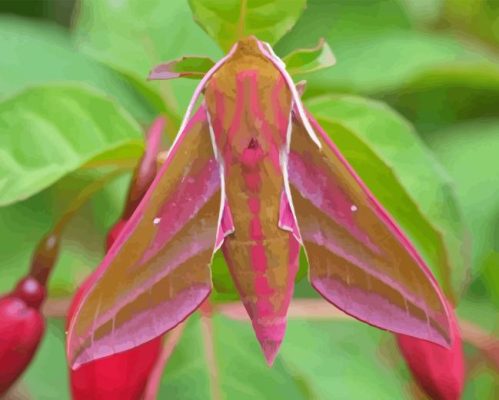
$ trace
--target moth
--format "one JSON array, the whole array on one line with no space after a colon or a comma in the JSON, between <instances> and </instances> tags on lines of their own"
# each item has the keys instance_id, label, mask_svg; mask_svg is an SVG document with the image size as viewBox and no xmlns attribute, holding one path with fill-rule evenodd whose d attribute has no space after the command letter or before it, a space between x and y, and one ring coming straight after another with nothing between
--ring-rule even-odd
<instances>
[{"instance_id":1,"label":"moth","mask_svg":"<svg viewBox=\"0 0 499 400\"><path fill-rule=\"evenodd\" d=\"M379 328L416 337L448 347L451 342L449 316L443 296L433 276L412 244L358 176L329 137L303 106L299 93L284 65L269 45L252 36L238 41L226 56L213 66L202 78L191 100L179 132L163 165L142 201L97 270L86 294L71 322L68 337L68 356L72 367L137 346L169 331L193 313L210 294L212 287L210 267L214 252L221 248L268 364L272 365L285 334L287 310L292 297L300 247L304 247L308 261L310 283L325 300L357 319Z\"/></svg>"}]
</instances>

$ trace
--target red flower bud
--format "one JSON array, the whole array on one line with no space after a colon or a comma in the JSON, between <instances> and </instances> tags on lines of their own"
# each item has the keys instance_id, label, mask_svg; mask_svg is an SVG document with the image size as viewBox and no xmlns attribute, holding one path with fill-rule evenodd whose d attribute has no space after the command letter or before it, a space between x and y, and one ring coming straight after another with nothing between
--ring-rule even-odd
<instances>
[{"instance_id":1,"label":"red flower bud","mask_svg":"<svg viewBox=\"0 0 499 400\"><path fill-rule=\"evenodd\" d=\"M399 347L415 379L422 389L434 400L456 400L460 398L464 384L464 363L461 337L456 319L450 305L449 310L451 314L451 329L453 336L452 346L448 349L433 343L403 335L396 335Z\"/></svg>"},{"instance_id":2,"label":"red flower bud","mask_svg":"<svg viewBox=\"0 0 499 400\"><path fill-rule=\"evenodd\" d=\"M106 249L109 250L114 242L117 238L121 232L127 221L125 220L119 220L110 230L108 233L106 240Z\"/></svg>"},{"instance_id":3,"label":"red flower bud","mask_svg":"<svg viewBox=\"0 0 499 400\"><path fill-rule=\"evenodd\" d=\"M0 396L8 390L29 364L43 336L45 328L44 320L39 310L39 306L45 297L45 289L33 277L28 277L21 280L14 291L0 299Z\"/></svg>"}]
</instances>

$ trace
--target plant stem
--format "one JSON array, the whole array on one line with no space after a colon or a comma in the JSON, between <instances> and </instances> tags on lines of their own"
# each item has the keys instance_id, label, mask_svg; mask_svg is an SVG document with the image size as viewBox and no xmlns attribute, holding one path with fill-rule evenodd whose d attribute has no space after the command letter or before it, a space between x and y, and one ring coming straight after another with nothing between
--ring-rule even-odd
<instances>
[{"instance_id":1,"label":"plant stem","mask_svg":"<svg viewBox=\"0 0 499 400\"><path fill-rule=\"evenodd\" d=\"M201 310L201 327L206 360L210 379L211 400L218 400L222 399L219 377L218 368L216 361L216 356L214 346L213 324L211 316Z\"/></svg>"}]
</instances>

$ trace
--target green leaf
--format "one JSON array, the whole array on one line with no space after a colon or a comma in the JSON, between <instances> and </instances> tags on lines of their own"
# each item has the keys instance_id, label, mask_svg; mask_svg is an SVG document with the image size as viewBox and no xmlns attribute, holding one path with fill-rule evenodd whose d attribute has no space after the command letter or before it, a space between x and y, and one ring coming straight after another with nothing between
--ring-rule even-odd
<instances>
[{"instance_id":1,"label":"green leaf","mask_svg":"<svg viewBox=\"0 0 499 400\"><path fill-rule=\"evenodd\" d=\"M287 333L278 358L290 372L302 377L307 384L311 393L307 398L320 400L335 399L366 399L399 399L408 398L402 380L397 376L397 372L383 356L381 349L389 338L388 334L357 321L346 320L316 322L291 319L288 324ZM390 354L397 351L391 342Z\"/></svg>"},{"instance_id":2,"label":"green leaf","mask_svg":"<svg viewBox=\"0 0 499 400\"><path fill-rule=\"evenodd\" d=\"M489 258L492 263L494 259L492 254L495 250L499 254L499 236L497 228L499 224L499 165L497 161L499 146L499 119L490 119L471 122L450 127L443 131L437 132L427 137L430 145L456 182L457 193L462 204L465 217L470 227L473 247L474 272L477 276ZM494 262L495 268L499 269L499 263Z\"/></svg>"},{"instance_id":3,"label":"green leaf","mask_svg":"<svg viewBox=\"0 0 499 400\"><path fill-rule=\"evenodd\" d=\"M382 399L403 398L407 396L403 382L380 353L380 348L390 335L356 321L311 322L300 320L290 320L284 342L273 367L269 368L266 364L249 322L237 322L221 316L212 317L214 361L210 368L206 356L206 346L210 344L205 323L195 315L189 319L181 340L167 364L163 377L158 398L205 399L279 399L284 398L289 400L366 399L378 398ZM391 342L390 352L396 351ZM213 394L218 392L219 397Z\"/></svg>"},{"instance_id":4,"label":"green leaf","mask_svg":"<svg viewBox=\"0 0 499 400\"><path fill-rule=\"evenodd\" d=\"M499 390L499 373L495 370L487 367L480 362L480 365L467 372L467 379L462 398L467 400L482 399L493 399Z\"/></svg>"},{"instance_id":5,"label":"green leaf","mask_svg":"<svg viewBox=\"0 0 499 400\"><path fill-rule=\"evenodd\" d=\"M33 85L50 82L57 82L68 80L87 83L106 92L122 104L133 115L142 121L149 121L151 117L151 110L143 99L128 85L109 69L76 51L67 31L56 25L51 23L5 15L0 15L0 79L0 97L5 97Z\"/></svg>"},{"instance_id":6,"label":"green leaf","mask_svg":"<svg viewBox=\"0 0 499 400\"><path fill-rule=\"evenodd\" d=\"M122 161L135 162L143 150L143 141L140 128L136 123L122 108L100 93L83 86L48 86L32 88L0 103L0 205L5 205L27 198L49 186L62 177L93 160L113 162L117 156Z\"/></svg>"},{"instance_id":7,"label":"green leaf","mask_svg":"<svg viewBox=\"0 0 499 400\"><path fill-rule=\"evenodd\" d=\"M277 54L284 55L299 47L310 47L316 44L321 37L326 37L336 55L336 43L354 37L373 35L383 31L398 29L407 29L411 27L410 19L398 0L360 0L355 1L333 0L308 0L306 9L292 30L277 43L275 47Z\"/></svg>"},{"instance_id":8,"label":"green leaf","mask_svg":"<svg viewBox=\"0 0 499 400\"><path fill-rule=\"evenodd\" d=\"M444 2L446 0L399 0L404 6L408 14L415 23L415 24L424 26L427 25L433 25L437 23L440 16L443 10Z\"/></svg>"},{"instance_id":9,"label":"green leaf","mask_svg":"<svg viewBox=\"0 0 499 400\"><path fill-rule=\"evenodd\" d=\"M157 111L166 112L170 120L166 130L172 136L176 133L180 120L179 114L183 114L196 86L196 82L189 80L146 82L150 69L162 62L188 54L206 54L217 60L222 54L213 43L194 22L186 0L124 0L117 2L113 0L82 0L75 18L76 23L74 33L76 43L81 50L118 71L128 78L143 95L147 96Z\"/></svg>"},{"instance_id":10,"label":"green leaf","mask_svg":"<svg viewBox=\"0 0 499 400\"><path fill-rule=\"evenodd\" d=\"M484 42L495 47L499 45L499 33L496 26L499 22L499 10L495 0L444 0L444 21L453 28L468 35Z\"/></svg>"},{"instance_id":11,"label":"green leaf","mask_svg":"<svg viewBox=\"0 0 499 400\"><path fill-rule=\"evenodd\" d=\"M343 91L363 93L387 92L396 89L412 80L418 75L446 65L459 66L474 63L492 61L493 57L483 52L476 51L464 46L453 37L442 34L426 33L399 29L380 32L367 32L363 35L341 38L335 37L333 33L327 39L337 58L337 64L334 68L317 73L309 80L309 92L322 93L333 89Z\"/></svg>"},{"instance_id":12,"label":"green leaf","mask_svg":"<svg viewBox=\"0 0 499 400\"><path fill-rule=\"evenodd\" d=\"M321 39L316 47L307 49L299 49L294 51L282 59L285 62L287 71L291 74L300 74L307 73L331 67L335 64L336 60L328 44L322 39Z\"/></svg>"},{"instance_id":13,"label":"green leaf","mask_svg":"<svg viewBox=\"0 0 499 400\"><path fill-rule=\"evenodd\" d=\"M259 39L274 44L295 24L306 6L306 0L230 0L221 2L217 0L188 0L196 21L226 52L237 40L250 35L254 35Z\"/></svg>"},{"instance_id":14,"label":"green leaf","mask_svg":"<svg viewBox=\"0 0 499 400\"><path fill-rule=\"evenodd\" d=\"M158 398L201 399L212 399L219 398L211 395L218 391L223 399L275 399L280 398L305 400L306 398L292 376L287 371L284 364L278 359L271 369L267 366L253 332L250 324L232 321L222 316L216 316L212 319L213 329L213 345L215 357L215 367L218 372L218 385L211 375L206 356L206 328L195 314L189 319L182 338L167 365L164 374Z\"/></svg>"},{"instance_id":15,"label":"green leaf","mask_svg":"<svg viewBox=\"0 0 499 400\"><path fill-rule=\"evenodd\" d=\"M449 179L443 170L422 143L409 123L382 103L351 96L329 96L311 100L307 104L318 121L377 198L387 209L409 236L428 264L448 295L460 293L467 273L468 264L466 255L463 251L465 236L465 227Z\"/></svg>"},{"instance_id":16,"label":"green leaf","mask_svg":"<svg viewBox=\"0 0 499 400\"><path fill-rule=\"evenodd\" d=\"M184 77L196 79L201 79L215 64L213 60L207 57L197 56L184 56L179 59L167 62L154 67L149 76L150 80L162 80Z\"/></svg>"},{"instance_id":17,"label":"green leaf","mask_svg":"<svg viewBox=\"0 0 499 400\"><path fill-rule=\"evenodd\" d=\"M484 62L471 62L464 64L455 63L437 66L427 71L419 73L403 85L396 91L386 94L383 98L413 122L417 126L420 133L428 134L452 124L468 119L489 117L499 117L499 110L497 106L499 99L499 64Z\"/></svg>"},{"instance_id":18,"label":"green leaf","mask_svg":"<svg viewBox=\"0 0 499 400\"><path fill-rule=\"evenodd\" d=\"M337 63L334 68L319 72L310 77L307 92L309 96L321 93L328 93L332 90L354 93L370 94L395 90L406 84L419 75L443 66L452 67L461 67L470 63L495 62L497 57L479 47L474 47L468 43L462 43L451 33L426 32L413 30L411 20L415 11L409 4L412 0L393 0L351 1L333 0L325 2L318 0L309 0L307 9L290 33L283 38L276 46L277 53L283 55L297 47L306 47L315 44L319 37L325 37L336 57ZM418 8L423 9L423 1L418 1ZM432 4L427 4L426 9L434 8Z\"/></svg>"},{"instance_id":19,"label":"green leaf","mask_svg":"<svg viewBox=\"0 0 499 400\"><path fill-rule=\"evenodd\" d=\"M188 320L180 341L173 353L166 366L157 398L175 398L189 400L210 399L210 378L209 373L206 367L205 351L202 338L200 321L198 315L193 315Z\"/></svg>"}]
</instances>

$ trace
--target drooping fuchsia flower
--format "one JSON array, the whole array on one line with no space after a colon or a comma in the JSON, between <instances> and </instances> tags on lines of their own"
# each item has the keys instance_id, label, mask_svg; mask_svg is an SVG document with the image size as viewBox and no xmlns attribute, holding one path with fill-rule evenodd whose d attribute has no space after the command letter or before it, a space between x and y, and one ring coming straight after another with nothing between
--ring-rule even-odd
<instances>
[{"instance_id":1,"label":"drooping fuchsia flower","mask_svg":"<svg viewBox=\"0 0 499 400\"><path fill-rule=\"evenodd\" d=\"M24 371L32 359L44 334L45 328L45 322L39 308L45 297L45 289L34 277L26 277L20 281L12 292L0 298L0 396L5 393Z\"/></svg>"},{"instance_id":2,"label":"drooping fuchsia flower","mask_svg":"<svg viewBox=\"0 0 499 400\"><path fill-rule=\"evenodd\" d=\"M140 400L151 371L160 353L162 341L159 337L121 353L112 355L86 364L77 369L71 369L70 374L71 389L74 400ZM135 171L130 187L124 212L121 218L108 233L106 244L107 251L121 233L131 215L156 174L156 157L159 150L161 134L165 124L164 118L160 117L153 123L149 132L146 151ZM68 324L71 319L92 279L91 275L80 287L74 297L68 313Z\"/></svg>"},{"instance_id":3,"label":"drooping fuchsia flower","mask_svg":"<svg viewBox=\"0 0 499 400\"><path fill-rule=\"evenodd\" d=\"M413 336L447 346L451 343L451 330L447 308L439 287L412 244L360 179L325 132L304 108L297 90L283 63L268 44L250 37L236 43L228 54L205 74L193 96L176 139L158 175L89 283L89 289L71 321L68 338L68 355L71 365L76 366L135 347L169 331L192 313L209 295L212 287L210 267L214 251L221 248L267 361L272 364L285 334L287 310L292 296L300 246L306 249L311 284L326 300L358 319L380 328ZM156 69L163 78L179 77L173 62ZM202 101L197 111L192 112L201 95Z\"/></svg>"},{"instance_id":4,"label":"drooping fuchsia flower","mask_svg":"<svg viewBox=\"0 0 499 400\"><path fill-rule=\"evenodd\" d=\"M424 391L434 400L455 400L460 399L464 384L464 360L461 336L456 317L449 306L451 321L452 347L446 348L429 342L405 335L397 335L397 343L415 379Z\"/></svg>"}]
</instances>

